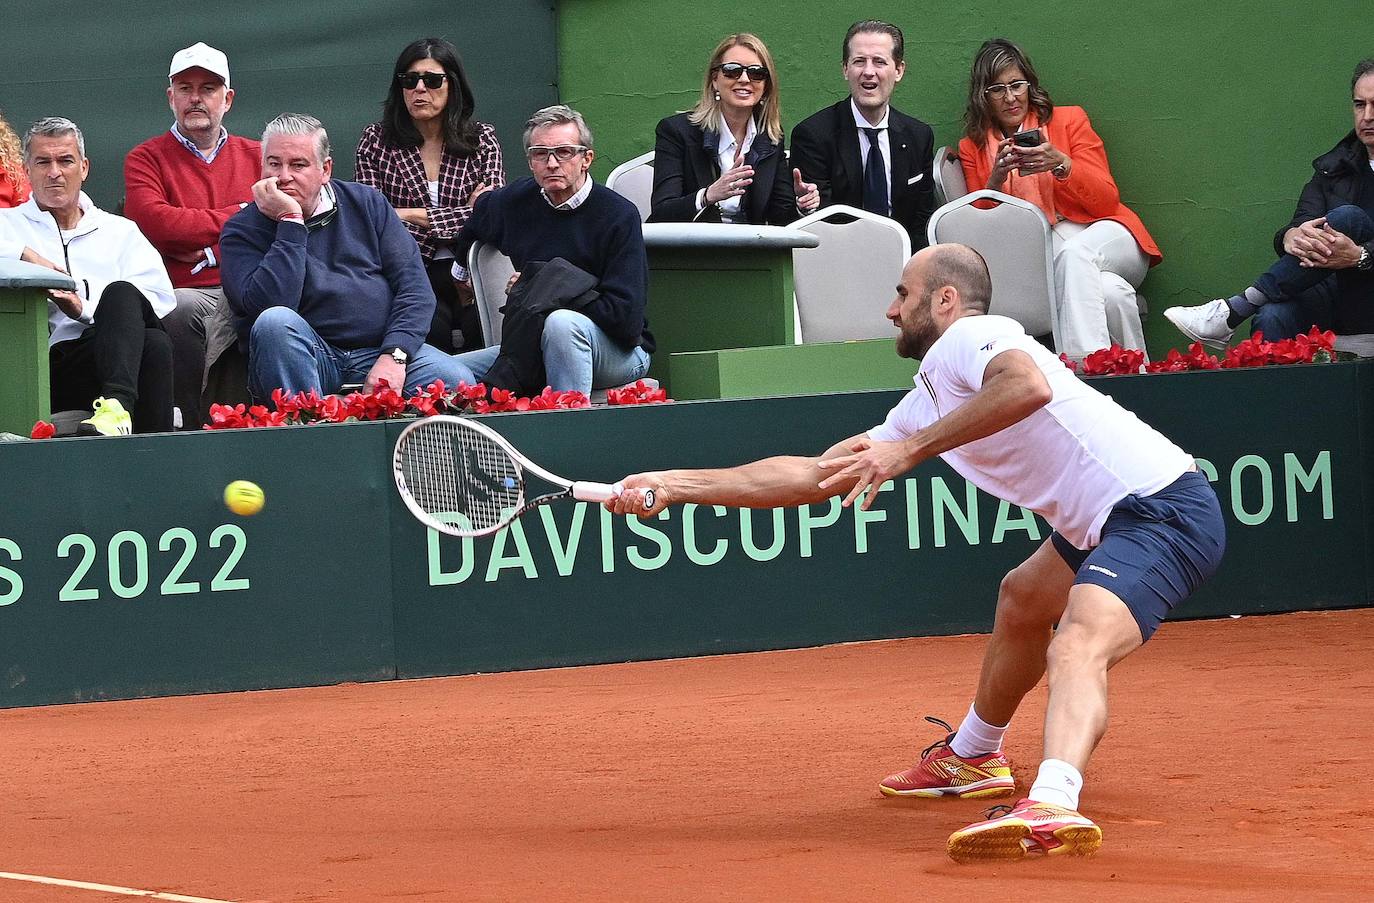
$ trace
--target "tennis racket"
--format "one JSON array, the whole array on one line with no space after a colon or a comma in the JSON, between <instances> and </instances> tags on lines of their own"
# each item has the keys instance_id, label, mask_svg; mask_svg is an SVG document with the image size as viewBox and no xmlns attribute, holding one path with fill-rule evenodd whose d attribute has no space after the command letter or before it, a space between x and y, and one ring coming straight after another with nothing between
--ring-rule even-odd
<instances>
[{"instance_id":1,"label":"tennis racket","mask_svg":"<svg viewBox=\"0 0 1374 903\"><path fill-rule=\"evenodd\" d=\"M393 476L400 496L411 513L425 525L450 536L469 537L494 534L525 513L537 507L564 499L601 503L617 497L624 487L602 483L566 480L534 464L488 425L462 417L438 415L420 419L403 429L393 453ZM533 498L526 498L526 472L558 488ZM653 508L653 490L645 490L644 510Z\"/></svg>"}]
</instances>

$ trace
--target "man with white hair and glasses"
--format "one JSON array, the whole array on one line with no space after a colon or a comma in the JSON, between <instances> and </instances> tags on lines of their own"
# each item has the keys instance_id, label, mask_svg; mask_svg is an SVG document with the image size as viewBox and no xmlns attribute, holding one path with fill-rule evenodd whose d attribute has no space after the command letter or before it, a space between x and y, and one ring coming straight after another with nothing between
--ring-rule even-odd
<instances>
[{"instance_id":1,"label":"man with white hair and glasses","mask_svg":"<svg viewBox=\"0 0 1374 903\"><path fill-rule=\"evenodd\" d=\"M586 275L590 301L548 313L537 341L548 386L558 391L590 391L635 381L646 374L655 345L646 320L648 268L639 212L631 201L595 182L588 175L594 155L592 134L579 113L561 104L537 111L528 121L523 139L532 176L482 195L456 242L455 255L462 262L476 240L493 246L511 258L517 272L506 289L509 294L534 263L546 264L559 258ZM496 346L454 356L469 383L486 380L504 349ZM455 278L467 277L460 267L455 267ZM503 332L503 345L510 345L510 334Z\"/></svg>"}]
</instances>

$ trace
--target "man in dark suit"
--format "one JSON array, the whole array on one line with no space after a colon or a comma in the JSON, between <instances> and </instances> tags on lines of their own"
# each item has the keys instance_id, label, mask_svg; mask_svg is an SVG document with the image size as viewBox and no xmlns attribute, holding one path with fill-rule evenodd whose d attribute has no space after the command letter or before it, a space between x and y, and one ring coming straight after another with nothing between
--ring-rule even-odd
<instances>
[{"instance_id":1,"label":"man in dark suit","mask_svg":"<svg viewBox=\"0 0 1374 903\"><path fill-rule=\"evenodd\" d=\"M791 160L805 181L817 184L823 205L842 203L892 217L906 228L914 251L926 246L926 226L934 207L932 169L934 137L930 126L889 106L891 93L905 73L903 32L896 25L876 20L863 20L852 25L844 38L842 71L850 88L849 97L808 117L793 129Z\"/></svg>"}]
</instances>

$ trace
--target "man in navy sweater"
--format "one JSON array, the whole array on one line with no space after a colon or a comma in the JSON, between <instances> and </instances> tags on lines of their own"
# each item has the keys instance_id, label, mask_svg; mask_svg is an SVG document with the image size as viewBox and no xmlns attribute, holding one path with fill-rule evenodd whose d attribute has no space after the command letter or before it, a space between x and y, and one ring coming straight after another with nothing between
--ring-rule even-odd
<instances>
[{"instance_id":1,"label":"man in navy sweater","mask_svg":"<svg viewBox=\"0 0 1374 903\"><path fill-rule=\"evenodd\" d=\"M558 391L583 391L631 383L647 374L654 344L645 315L648 273L639 212L633 203L587 177L594 156L592 136L580 114L561 104L537 111L527 123L523 142L533 176L482 195L457 240L454 254L462 262L475 240L492 245L511 258L518 273L506 288L509 293L527 263L561 258L596 278L597 299L577 310L559 309L547 315L540 343L549 386ZM481 381L501 353L499 345L454 356L469 384ZM466 273L455 265L455 278L466 278Z\"/></svg>"},{"instance_id":2,"label":"man in navy sweater","mask_svg":"<svg viewBox=\"0 0 1374 903\"><path fill-rule=\"evenodd\" d=\"M249 345L249 387L259 400L269 399L273 390L335 392L349 382L359 382L370 392L384 379L393 389L409 392L438 380L454 386L466 372L447 354L424 344L436 303L416 244L382 194L365 185L330 180L332 166L327 135L319 121L309 116L285 113L268 124L263 135L263 178L252 186L254 202L226 222L220 241L223 287L241 335Z\"/></svg>"}]
</instances>

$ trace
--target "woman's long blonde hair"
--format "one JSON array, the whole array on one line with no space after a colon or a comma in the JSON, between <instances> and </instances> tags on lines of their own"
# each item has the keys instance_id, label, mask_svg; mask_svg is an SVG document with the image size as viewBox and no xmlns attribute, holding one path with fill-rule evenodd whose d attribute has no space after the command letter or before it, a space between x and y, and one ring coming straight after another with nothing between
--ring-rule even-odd
<instances>
[{"instance_id":1,"label":"woman's long blonde hair","mask_svg":"<svg viewBox=\"0 0 1374 903\"><path fill-rule=\"evenodd\" d=\"M8 179L21 194L28 184L23 164L21 140L0 113L0 178Z\"/></svg>"},{"instance_id":2,"label":"woman's long blonde hair","mask_svg":"<svg viewBox=\"0 0 1374 903\"><path fill-rule=\"evenodd\" d=\"M702 94L688 117L692 124L705 131L714 132L719 128L721 101L717 98L713 83L714 71L728 50L737 46L746 48L756 54L769 73L769 78L765 85L763 97L755 111L759 129L773 141L780 143L782 138L778 77L771 55L761 39L750 33L738 33L727 36L719 43L711 56L705 73Z\"/></svg>"}]
</instances>

